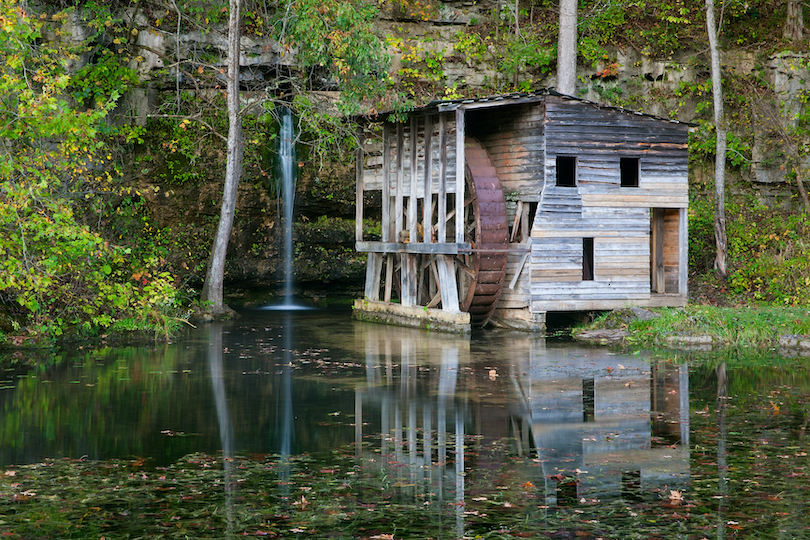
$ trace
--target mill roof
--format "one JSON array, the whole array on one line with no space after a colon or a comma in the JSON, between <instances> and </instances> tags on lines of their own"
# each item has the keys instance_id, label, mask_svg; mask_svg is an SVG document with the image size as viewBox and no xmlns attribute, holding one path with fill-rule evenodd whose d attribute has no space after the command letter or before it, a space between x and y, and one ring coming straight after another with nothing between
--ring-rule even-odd
<instances>
[{"instance_id":1,"label":"mill roof","mask_svg":"<svg viewBox=\"0 0 810 540\"><path fill-rule=\"evenodd\" d=\"M544 88L530 92L517 92L477 98L466 98L450 100L434 100L423 106L417 107L404 111L389 111L368 115L358 115L356 118L374 122L381 122L393 114L402 113L409 115L417 113L450 112L462 107L466 109L479 109L538 102L548 96L554 96L576 101L603 109L616 111L637 116L650 118L660 121L694 127L693 123L666 118L621 107L604 104L557 92L554 88Z\"/></svg>"}]
</instances>

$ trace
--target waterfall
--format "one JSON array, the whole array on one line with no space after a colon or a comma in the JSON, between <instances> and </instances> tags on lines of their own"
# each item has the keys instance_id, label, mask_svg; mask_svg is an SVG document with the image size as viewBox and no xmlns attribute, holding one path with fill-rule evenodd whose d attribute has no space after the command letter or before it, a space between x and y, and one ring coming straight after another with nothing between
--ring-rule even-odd
<instances>
[{"instance_id":1,"label":"waterfall","mask_svg":"<svg viewBox=\"0 0 810 540\"><path fill-rule=\"evenodd\" d=\"M268 306L262 309L281 310L309 309L305 306L297 305L294 301L293 283L294 279L293 267L294 251L292 236L296 181L295 119L292 110L285 107L280 110L277 154L278 158L278 165L276 169L279 181L279 193L283 203L280 209L282 228L282 251L281 249L283 280L283 294L284 298L281 304Z\"/></svg>"},{"instance_id":2,"label":"waterfall","mask_svg":"<svg viewBox=\"0 0 810 540\"><path fill-rule=\"evenodd\" d=\"M279 149L278 154L281 167L281 193L283 200L283 251L284 289L284 306L289 307L293 306L293 256L292 229L296 181L294 165L295 157L295 132L292 111L285 107L281 113L279 137Z\"/></svg>"}]
</instances>

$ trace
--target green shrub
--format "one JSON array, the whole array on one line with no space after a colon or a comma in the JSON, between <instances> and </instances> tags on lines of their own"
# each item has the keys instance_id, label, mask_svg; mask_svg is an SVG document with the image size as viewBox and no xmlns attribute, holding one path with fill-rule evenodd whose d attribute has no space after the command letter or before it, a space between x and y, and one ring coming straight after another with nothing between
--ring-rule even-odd
<instances>
[{"instance_id":1,"label":"green shrub","mask_svg":"<svg viewBox=\"0 0 810 540\"><path fill-rule=\"evenodd\" d=\"M166 327L166 321L180 315L180 306L172 276L135 260L126 249L109 244L100 236L77 222L70 207L62 199L54 198L41 189L16 186L4 181L0 187L0 310L5 311L13 322L15 333L40 342L52 341L68 332L83 335L95 335L110 327L119 320L129 318L143 321L153 327Z\"/></svg>"}]
</instances>

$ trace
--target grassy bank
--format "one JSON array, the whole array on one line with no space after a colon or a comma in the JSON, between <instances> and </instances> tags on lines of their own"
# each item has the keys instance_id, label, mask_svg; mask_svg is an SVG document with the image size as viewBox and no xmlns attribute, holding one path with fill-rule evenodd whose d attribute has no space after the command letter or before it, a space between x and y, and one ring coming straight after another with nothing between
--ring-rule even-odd
<instances>
[{"instance_id":1,"label":"grassy bank","mask_svg":"<svg viewBox=\"0 0 810 540\"><path fill-rule=\"evenodd\" d=\"M810 336L810 309L794 307L726 307L690 305L684 308L662 308L649 310L655 315L647 320L634 316L630 310L618 310L600 315L589 325L574 330L575 336L589 330L617 330L626 332L625 342L646 346L674 344L685 337L711 337L711 345L718 346L764 349L779 347L780 338L787 336Z\"/></svg>"}]
</instances>

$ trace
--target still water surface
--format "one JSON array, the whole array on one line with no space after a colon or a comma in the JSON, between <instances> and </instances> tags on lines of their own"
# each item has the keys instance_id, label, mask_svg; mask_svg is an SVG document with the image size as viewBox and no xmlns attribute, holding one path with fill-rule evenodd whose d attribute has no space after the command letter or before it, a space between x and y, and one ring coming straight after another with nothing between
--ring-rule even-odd
<instances>
[{"instance_id":1,"label":"still water surface","mask_svg":"<svg viewBox=\"0 0 810 540\"><path fill-rule=\"evenodd\" d=\"M236 527L230 517L221 534L257 534L281 537L434 538L580 537L591 538L721 538L725 537L810 538L810 472L807 467L810 379L805 361L793 360L759 368L728 369L721 363L690 369L680 358L637 351L621 353L512 332L488 332L468 338L352 321L346 310L253 311L234 322L202 326L175 343L150 347L127 347L67 355L59 368L21 373L7 370L0 392L0 467L16 473L14 467L67 458L83 462L140 459L146 471L162 471L195 455L208 455L226 475L225 487L209 486L226 492L232 465L260 459L272 461L282 493L261 495L299 503L295 511L312 510L317 471L365 477L364 489L352 494L352 504L370 511L383 504L389 515L364 525L348 504L338 505L340 518L326 530L277 512ZM311 461L286 469L277 464L303 457ZM351 457L352 467L341 470L334 456ZM4 497L17 497L10 484L1 486ZM295 487L296 469L308 486ZM335 497L349 485L335 482Z\"/></svg>"}]
</instances>

